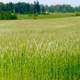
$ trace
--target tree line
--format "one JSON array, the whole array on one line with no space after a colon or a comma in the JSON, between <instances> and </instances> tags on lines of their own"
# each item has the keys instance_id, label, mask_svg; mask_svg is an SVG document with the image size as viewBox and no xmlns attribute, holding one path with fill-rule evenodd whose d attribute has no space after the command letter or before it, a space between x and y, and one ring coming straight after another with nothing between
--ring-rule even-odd
<instances>
[{"instance_id":1,"label":"tree line","mask_svg":"<svg viewBox=\"0 0 80 80\"><path fill-rule=\"evenodd\" d=\"M51 6L39 4L38 0L37 2L35 2L32 4L23 2L13 3L12 2L4 4L5 3L0 2L0 13L3 12L9 12L13 13L26 14L32 14L35 13L33 14L39 13L37 14L45 13L49 12L47 13L51 12L49 13L57 12L64 12L62 13L71 12L80 12L80 6L76 7L72 7L71 5L51 5Z\"/></svg>"},{"instance_id":2,"label":"tree line","mask_svg":"<svg viewBox=\"0 0 80 80\"><path fill-rule=\"evenodd\" d=\"M36 16L40 14L44 14L55 13L60 13L58 12L63 13L76 13L76 16L80 16L80 12L79 14L80 10L80 6L74 7L73 7L70 5L52 5L50 6L41 4L40 5L38 1L34 1L34 3L30 3L32 4L23 2L14 3L10 2L8 3L4 3L0 2L0 17L1 21L3 18L4 20L7 19L7 20L10 19L17 19L17 14L28 14L31 15L29 14ZM35 16L34 18L36 18Z\"/></svg>"}]
</instances>

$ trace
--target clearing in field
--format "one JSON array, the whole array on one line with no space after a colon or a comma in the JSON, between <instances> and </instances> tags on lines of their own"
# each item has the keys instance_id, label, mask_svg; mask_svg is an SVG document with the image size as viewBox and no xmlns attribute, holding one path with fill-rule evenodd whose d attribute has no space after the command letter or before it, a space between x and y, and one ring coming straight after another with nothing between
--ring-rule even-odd
<instances>
[{"instance_id":1,"label":"clearing in field","mask_svg":"<svg viewBox=\"0 0 80 80\"><path fill-rule=\"evenodd\" d=\"M16 20L10 21L12 20L4 21L0 21L0 80L80 80L80 17L72 17L70 18L64 18L48 19L44 19L32 20L34 19L26 20Z\"/></svg>"}]
</instances>

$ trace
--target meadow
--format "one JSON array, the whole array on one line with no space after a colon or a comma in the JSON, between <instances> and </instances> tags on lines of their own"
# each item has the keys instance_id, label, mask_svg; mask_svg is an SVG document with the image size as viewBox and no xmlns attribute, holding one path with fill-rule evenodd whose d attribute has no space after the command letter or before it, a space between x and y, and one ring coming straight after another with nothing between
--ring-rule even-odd
<instances>
[{"instance_id":1,"label":"meadow","mask_svg":"<svg viewBox=\"0 0 80 80\"><path fill-rule=\"evenodd\" d=\"M23 20L28 19L47 19L60 18L73 17L75 17L80 16L80 13L77 12L73 13L62 13L58 12L60 13L57 12L55 13L46 13L40 14L36 16L32 14L17 14L17 16L18 20L22 20L25 19Z\"/></svg>"},{"instance_id":2,"label":"meadow","mask_svg":"<svg viewBox=\"0 0 80 80\"><path fill-rule=\"evenodd\" d=\"M0 80L80 80L80 17L67 17L65 18L46 19L39 19L33 20L35 19L19 20L1 20L0 23Z\"/></svg>"}]
</instances>

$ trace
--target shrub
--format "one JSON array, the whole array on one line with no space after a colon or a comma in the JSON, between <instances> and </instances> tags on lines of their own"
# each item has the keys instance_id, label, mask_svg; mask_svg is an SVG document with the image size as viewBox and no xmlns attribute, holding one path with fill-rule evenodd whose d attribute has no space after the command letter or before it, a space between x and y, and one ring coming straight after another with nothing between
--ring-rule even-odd
<instances>
[{"instance_id":1,"label":"shrub","mask_svg":"<svg viewBox=\"0 0 80 80\"><path fill-rule=\"evenodd\" d=\"M77 13L74 15L79 16L80 16L80 13Z\"/></svg>"},{"instance_id":2,"label":"shrub","mask_svg":"<svg viewBox=\"0 0 80 80\"><path fill-rule=\"evenodd\" d=\"M1 12L0 15L0 20L13 20L17 19L17 15L13 13L7 12Z\"/></svg>"}]
</instances>

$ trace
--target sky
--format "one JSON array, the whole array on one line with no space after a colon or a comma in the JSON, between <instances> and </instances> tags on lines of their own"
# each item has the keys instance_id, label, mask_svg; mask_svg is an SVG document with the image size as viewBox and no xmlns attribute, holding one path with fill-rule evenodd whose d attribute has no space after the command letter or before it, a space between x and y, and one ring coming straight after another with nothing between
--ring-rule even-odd
<instances>
[{"instance_id":1,"label":"sky","mask_svg":"<svg viewBox=\"0 0 80 80\"><path fill-rule=\"evenodd\" d=\"M80 0L37 0L41 3L39 4L45 4L46 6L46 4L50 5L63 4L71 4L73 6L79 6L80 4ZM15 2L13 3L20 2L28 2L33 3L35 1L33 0L0 0L0 2L5 2L3 3L11 2Z\"/></svg>"}]
</instances>

